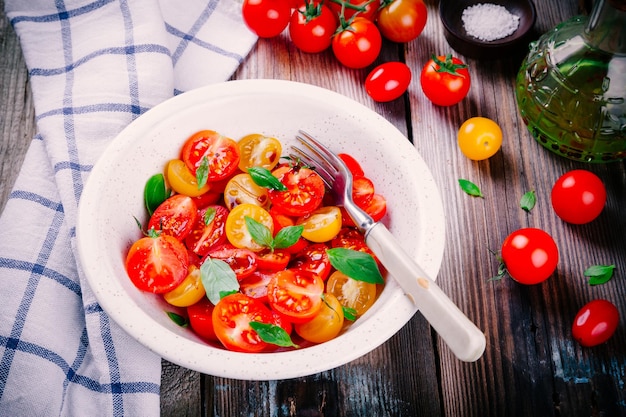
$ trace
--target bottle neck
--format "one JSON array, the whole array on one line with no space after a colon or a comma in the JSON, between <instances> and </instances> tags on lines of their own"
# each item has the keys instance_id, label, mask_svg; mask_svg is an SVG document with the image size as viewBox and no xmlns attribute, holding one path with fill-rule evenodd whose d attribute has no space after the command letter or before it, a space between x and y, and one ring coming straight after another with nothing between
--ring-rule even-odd
<instances>
[{"instance_id":1,"label":"bottle neck","mask_svg":"<svg viewBox=\"0 0 626 417\"><path fill-rule=\"evenodd\" d=\"M626 0L596 0L589 18L585 32L585 36L589 44L594 47L613 54L626 54Z\"/></svg>"}]
</instances>

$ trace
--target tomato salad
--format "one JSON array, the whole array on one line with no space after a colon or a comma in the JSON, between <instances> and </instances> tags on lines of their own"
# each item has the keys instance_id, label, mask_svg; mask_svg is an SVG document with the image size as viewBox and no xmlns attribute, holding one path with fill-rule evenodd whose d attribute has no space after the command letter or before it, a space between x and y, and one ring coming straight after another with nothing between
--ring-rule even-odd
<instances>
[{"instance_id":1,"label":"tomato salad","mask_svg":"<svg viewBox=\"0 0 626 417\"><path fill-rule=\"evenodd\" d=\"M185 141L178 157L168 162L163 173L156 174L147 181L144 196L149 217L143 237L133 243L126 256L126 270L133 284L142 291L159 294L174 308L168 314L181 325L187 325L201 338L211 343L219 343L229 350L244 352L264 352L322 343L337 336L373 305L384 282L378 262L344 209L335 205L321 178L314 169L294 158L282 157L282 145L277 139L260 134L250 134L236 141L212 130L203 130L194 134ZM386 199L376 192L372 181L367 177L358 161L348 154L340 154L354 175L353 199L377 221L386 214Z\"/></svg>"}]
</instances>

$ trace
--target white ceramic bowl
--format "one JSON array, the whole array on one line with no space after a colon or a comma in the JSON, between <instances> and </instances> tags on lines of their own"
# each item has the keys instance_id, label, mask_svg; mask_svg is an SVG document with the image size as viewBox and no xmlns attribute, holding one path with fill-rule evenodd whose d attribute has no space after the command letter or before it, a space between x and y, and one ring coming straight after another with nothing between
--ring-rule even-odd
<instances>
[{"instance_id":1,"label":"white ceramic bowl","mask_svg":"<svg viewBox=\"0 0 626 417\"><path fill-rule=\"evenodd\" d=\"M377 188L387 199L388 213L385 223L407 251L434 277L438 274L444 247L444 218L440 195L429 170L410 142L389 122L363 105L334 92L306 84L274 80L245 80L215 84L182 94L157 106L133 122L114 139L94 168L83 192L78 214L77 235L79 258L90 285L103 309L127 332L148 348L169 361L184 367L215 376L251 380L268 380L294 378L323 371L345 364L375 349L399 330L417 310L390 277L379 298L371 309L344 333L332 341L298 350L275 353L250 354L231 352L203 342L188 329L179 327L165 313L174 310L158 296L138 291L127 277L124 267L125 255L132 242L141 237L134 218L144 221L143 190L146 180L152 175L162 171L166 161L178 155L185 139L198 130L211 128L236 140L248 133L262 133L277 137L286 149L299 129L303 129L325 143L336 152L347 151L359 160Z\"/></svg>"}]
</instances>

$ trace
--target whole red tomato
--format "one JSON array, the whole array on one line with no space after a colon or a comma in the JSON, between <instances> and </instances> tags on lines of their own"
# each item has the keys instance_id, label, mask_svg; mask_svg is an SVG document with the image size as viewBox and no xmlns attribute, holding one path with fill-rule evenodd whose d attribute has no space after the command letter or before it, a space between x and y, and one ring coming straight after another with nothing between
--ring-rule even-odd
<instances>
[{"instance_id":1,"label":"whole red tomato","mask_svg":"<svg viewBox=\"0 0 626 417\"><path fill-rule=\"evenodd\" d=\"M554 211L561 219L569 223L576 224L583 224L588 223L598 217L604 208L607 196L605 186L598 176L588 170L576 169L568 172L562 175L555 183L551 192L551 200Z\"/></svg>"},{"instance_id":2,"label":"whole red tomato","mask_svg":"<svg viewBox=\"0 0 626 417\"><path fill-rule=\"evenodd\" d=\"M260 37L265 38L270 38L279 35L288 25L291 15L291 3L287 0L244 0L242 7L242 14L244 21L249 28Z\"/></svg>"},{"instance_id":3,"label":"whole red tomato","mask_svg":"<svg viewBox=\"0 0 626 417\"><path fill-rule=\"evenodd\" d=\"M371 20L356 16L350 24L343 28L333 37L332 44L332 49L335 56L344 66L355 69L363 68L373 63L379 55L382 45L382 37L376 25Z\"/></svg>"},{"instance_id":4,"label":"whole red tomato","mask_svg":"<svg viewBox=\"0 0 626 417\"><path fill-rule=\"evenodd\" d=\"M450 55L445 56L434 56L426 63L421 72L420 81L424 93L431 102L440 106L450 106L456 104L466 97L469 91L471 83L470 75L466 65L459 59Z\"/></svg>"},{"instance_id":5,"label":"whole red tomato","mask_svg":"<svg viewBox=\"0 0 626 417\"><path fill-rule=\"evenodd\" d=\"M394 100L402 96L409 86L412 76L410 68L406 64L399 62L387 62L376 67L370 72L365 81L365 88L367 93L374 100L378 102L386 102Z\"/></svg>"},{"instance_id":6,"label":"whole red tomato","mask_svg":"<svg viewBox=\"0 0 626 417\"><path fill-rule=\"evenodd\" d=\"M320 52L330 47L332 38L338 25L336 17L330 8L323 4L319 3L307 2L292 12L289 27L289 32L292 40L296 47L305 52L312 53Z\"/></svg>"},{"instance_id":7,"label":"whole red tomato","mask_svg":"<svg viewBox=\"0 0 626 417\"><path fill-rule=\"evenodd\" d=\"M615 305L608 301L601 299L597 299L588 303L580 309L575 318L572 327L572 335L582 346L589 347L601 344L607 341L614 333L618 325L619 319L619 312Z\"/></svg>"},{"instance_id":8,"label":"whole red tomato","mask_svg":"<svg viewBox=\"0 0 626 417\"><path fill-rule=\"evenodd\" d=\"M363 0L326 0L325 2L338 18L343 14L344 19L348 21L356 15L374 22L380 3L379 1ZM344 3L342 13L342 2Z\"/></svg>"},{"instance_id":9,"label":"whole red tomato","mask_svg":"<svg viewBox=\"0 0 626 417\"><path fill-rule=\"evenodd\" d=\"M501 253L502 262L505 264L507 271L511 278L520 283L529 285L539 283L545 280L555 271L558 261L558 249L556 243L550 235L541 229L533 228L522 228L510 234L502 244Z\"/></svg>"},{"instance_id":10,"label":"whole red tomato","mask_svg":"<svg viewBox=\"0 0 626 417\"><path fill-rule=\"evenodd\" d=\"M417 38L422 33L427 21L427 10L426 6L422 0L384 0L382 7L379 12L376 21L382 35L386 38L394 42L405 43Z\"/></svg>"}]
</instances>

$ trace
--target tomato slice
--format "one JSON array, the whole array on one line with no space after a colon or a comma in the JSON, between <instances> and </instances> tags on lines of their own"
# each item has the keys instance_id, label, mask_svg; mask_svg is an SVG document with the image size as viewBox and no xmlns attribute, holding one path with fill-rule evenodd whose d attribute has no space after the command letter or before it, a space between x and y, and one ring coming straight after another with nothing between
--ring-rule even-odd
<instances>
[{"instance_id":1,"label":"tomato slice","mask_svg":"<svg viewBox=\"0 0 626 417\"><path fill-rule=\"evenodd\" d=\"M351 172L353 176L365 176L364 171L361 166L359 162L351 155L346 153L339 153L338 155L347 166Z\"/></svg>"},{"instance_id":2,"label":"tomato slice","mask_svg":"<svg viewBox=\"0 0 626 417\"><path fill-rule=\"evenodd\" d=\"M225 243L215 248L208 252L207 256L213 259L219 259L227 263L233 270L238 280L241 280L249 276L257 269L256 258L253 252L244 248L238 248L228 243Z\"/></svg>"},{"instance_id":3,"label":"tomato slice","mask_svg":"<svg viewBox=\"0 0 626 417\"><path fill-rule=\"evenodd\" d=\"M275 272L257 269L249 276L244 278L239 282L240 286L240 292L246 295L259 300L264 303L268 303L268 299L267 295L268 285Z\"/></svg>"},{"instance_id":4,"label":"tomato slice","mask_svg":"<svg viewBox=\"0 0 626 417\"><path fill-rule=\"evenodd\" d=\"M309 245L301 251L294 255L289 265L289 268L305 271L314 275L322 281L326 280L330 273L332 267L327 252L328 246L322 242Z\"/></svg>"},{"instance_id":5,"label":"tomato slice","mask_svg":"<svg viewBox=\"0 0 626 417\"><path fill-rule=\"evenodd\" d=\"M320 310L323 302L322 297L324 289L324 283L320 278L313 274L301 270L291 269L276 272L268 285L268 299L271 307L278 312L286 316L294 323L302 323L312 319Z\"/></svg>"},{"instance_id":6,"label":"tomato slice","mask_svg":"<svg viewBox=\"0 0 626 417\"><path fill-rule=\"evenodd\" d=\"M197 169L204 164L207 164L208 171L207 176L207 181L218 181L226 178L233 174L238 167L240 156L239 149L235 141L212 130L204 130L196 133L189 138L183 146L181 153L181 158L187 165L192 174L197 177Z\"/></svg>"},{"instance_id":7,"label":"tomato slice","mask_svg":"<svg viewBox=\"0 0 626 417\"><path fill-rule=\"evenodd\" d=\"M286 268L291 258L291 256L287 251L278 249L271 250L267 249L259 252L255 252L256 260L258 269L272 271L277 271L282 270Z\"/></svg>"},{"instance_id":8,"label":"tomato slice","mask_svg":"<svg viewBox=\"0 0 626 417\"><path fill-rule=\"evenodd\" d=\"M224 201L227 208L231 210L236 206L244 203L257 205L266 209L268 209L270 204L267 188L257 185L249 174L245 173L234 175L230 180L229 180L224 190Z\"/></svg>"},{"instance_id":9,"label":"tomato slice","mask_svg":"<svg viewBox=\"0 0 626 417\"><path fill-rule=\"evenodd\" d=\"M355 203L360 207L365 207L369 204L375 193L374 183L368 178L364 176L354 176L353 181L352 193L352 197Z\"/></svg>"},{"instance_id":10,"label":"tomato slice","mask_svg":"<svg viewBox=\"0 0 626 417\"><path fill-rule=\"evenodd\" d=\"M195 226L185 240L187 247L199 256L203 257L211 250L219 245L223 244L226 240L225 225L229 212L226 208L220 205L211 205L203 209L198 210L198 214Z\"/></svg>"},{"instance_id":11,"label":"tomato slice","mask_svg":"<svg viewBox=\"0 0 626 417\"><path fill-rule=\"evenodd\" d=\"M247 203L243 203L232 209L226 221L226 235L230 243L236 247L248 249L254 251L260 251L266 247L255 241L246 223L246 217L250 218L263 225L269 229L270 233L273 233L274 222L270 214L262 208L256 205Z\"/></svg>"},{"instance_id":12,"label":"tomato slice","mask_svg":"<svg viewBox=\"0 0 626 417\"><path fill-rule=\"evenodd\" d=\"M251 134L245 136L238 141L240 156L239 169L244 172L247 172L247 169L253 167L262 167L271 170L275 168L279 161L282 154L282 146L279 140L275 138L266 136L259 134Z\"/></svg>"},{"instance_id":13,"label":"tomato slice","mask_svg":"<svg viewBox=\"0 0 626 417\"><path fill-rule=\"evenodd\" d=\"M165 171L166 178L170 186L175 192L192 197L197 197L208 192L210 188L208 184L199 187L196 176L192 173L184 161L177 159L173 159L167 165Z\"/></svg>"},{"instance_id":14,"label":"tomato slice","mask_svg":"<svg viewBox=\"0 0 626 417\"><path fill-rule=\"evenodd\" d=\"M158 234L153 231L149 236L141 238L132 245L127 255L125 262L126 270L130 279L137 288L143 291L162 294L174 289L185 279L188 273L189 257L188 251L180 241L173 237L164 233Z\"/></svg>"},{"instance_id":15,"label":"tomato slice","mask_svg":"<svg viewBox=\"0 0 626 417\"><path fill-rule=\"evenodd\" d=\"M270 189L269 194L270 199L276 210L286 215L299 217L307 214L319 207L322 202L325 192L325 186L320 176L311 169L303 167L282 166L273 171L273 175L277 177L279 181L287 187L287 191L282 191Z\"/></svg>"},{"instance_id":16,"label":"tomato slice","mask_svg":"<svg viewBox=\"0 0 626 417\"><path fill-rule=\"evenodd\" d=\"M374 194L370 202L365 206L359 208L363 209L374 221L380 221L386 214L387 209L386 200L382 195L378 194ZM346 208L340 207L341 212L342 216L342 223L344 227L354 227L356 226L354 222L345 209Z\"/></svg>"},{"instance_id":17,"label":"tomato slice","mask_svg":"<svg viewBox=\"0 0 626 417\"><path fill-rule=\"evenodd\" d=\"M157 207L150 219L148 225L148 230L153 229L174 237L179 240L184 239L191 231L195 224L197 217L197 208L192 198L181 194L176 194L166 200Z\"/></svg>"},{"instance_id":18,"label":"tomato slice","mask_svg":"<svg viewBox=\"0 0 626 417\"><path fill-rule=\"evenodd\" d=\"M377 289L376 284L356 280L351 278L339 271L335 271L328 279L326 286L328 292L334 295L343 306L354 309L357 316L364 314L375 302L377 294Z\"/></svg>"},{"instance_id":19,"label":"tomato slice","mask_svg":"<svg viewBox=\"0 0 626 417\"><path fill-rule=\"evenodd\" d=\"M273 324L273 317L269 309L261 302L241 293L234 293L222 298L215 307L212 314L212 322L217 337L226 348L233 351L246 352L260 352L266 349L268 346L250 326L250 322L254 321Z\"/></svg>"},{"instance_id":20,"label":"tomato slice","mask_svg":"<svg viewBox=\"0 0 626 417\"><path fill-rule=\"evenodd\" d=\"M190 326L195 333L202 338L209 341L218 341L213 325L212 318L212 314L214 310L214 305L205 297L187 308L187 312Z\"/></svg>"},{"instance_id":21,"label":"tomato slice","mask_svg":"<svg viewBox=\"0 0 626 417\"><path fill-rule=\"evenodd\" d=\"M302 234L302 237L312 242L326 242L335 237L342 227L341 212L339 208L335 206L322 206L311 213L298 219L296 224L304 227Z\"/></svg>"},{"instance_id":22,"label":"tomato slice","mask_svg":"<svg viewBox=\"0 0 626 417\"><path fill-rule=\"evenodd\" d=\"M195 265L189 265L187 277L176 287L171 291L163 294L163 297L169 304L180 307L187 307L196 303L200 300L205 297L206 293L203 285L201 281L201 273L199 267Z\"/></svg>"}]
</instances>

